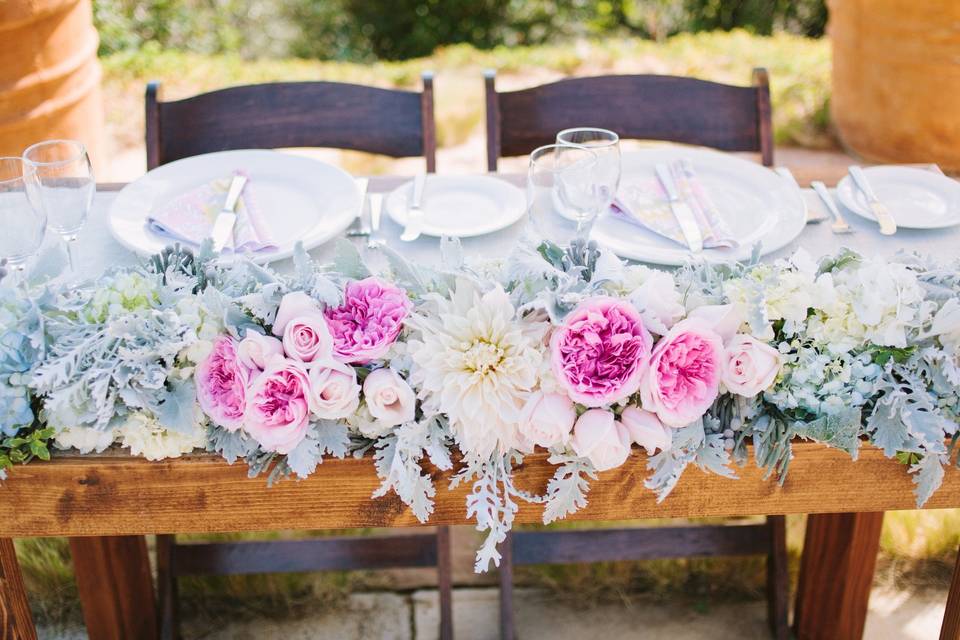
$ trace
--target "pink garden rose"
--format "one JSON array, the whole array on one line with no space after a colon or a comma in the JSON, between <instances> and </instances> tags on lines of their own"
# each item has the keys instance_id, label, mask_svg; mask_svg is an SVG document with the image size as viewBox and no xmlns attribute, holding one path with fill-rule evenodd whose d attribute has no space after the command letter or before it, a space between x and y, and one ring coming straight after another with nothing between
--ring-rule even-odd
<instances>
[{"instance_id":1,"label":"pink garden rose","mask_svg":"<svg viewBox=\"0 0 960 640\"><path fill-rule=\"evenodd\" d=\"M655 414L635 406L630 406L623 410L621 417L621 422L626 428L632 441L645 449L648 455L652 455L656 450L665 451L670 449L672 445L672 430L665 426Z\"/></svg>"},{"instance_id":2,"label":"pink garden rose","mask_svg":"<svg viewBox=\"0 0 960 640\"><path fill-rule=\"evenodd\" d=\"M554 331L550 343L552 369L558 381L574 401L590 407L598 407L621 400L636 392L643 374L647 367L652 341L651 335L646 329L638 312L629 303L609 297L595 297L583 301L566 318L564 325Z\"/></svg>"},{"instance_id":3,"label":"pink garden rose","mask_svg":"<svg viewBox=\"0 0 960 640\"><path fill-rule=\"evenodd\" d=\"M293 450L304 438L308 430L310 417L310 385L307 373L300 362L276 358L270 362L265 370L254 379L247 392L247 404L244 428L266 450L286 454Z\"/></svg>"},{"instance_id":4,"label":"pink garden rose","mask_svg":"<svg viewBox=\"0 0 960 640\"><path fill-rule=\"evenodd\" d=\"M390 346L397 338L410 309L411 304L404 290L373 277L351 282L345 286L343 304L336 308L328 308L325 313L334 343L334 357L344 363L364 364L385 356Z\"/></svg>"},{"instance_id":5,"label":"pink garden rose","mask_svg":"<svg viewBox=\"0 0 960 640\"><path fill-rule=\"evenodd\" d=\"M394 426L415 420L416 398L414 392L408 383L394 370L387 368L381 368L370 373L363 382L363 391L368 409L373 417L385 426Z\"/></svg>"},{"instance_id":6,"label":"pink garden rose","mask_svg":"<svg viewBox=\"0 0 960 640\"><path fill-rule=\"evenodd\" d=\"M582 414L575 424L571 445L575 453L580 457L588 459L597 471L603 471L615 468L623 464L629 456L631 444L629 433L622 423L616 421L613 412L601 409L590 409Z\"/></svg>"},{"instance_id":7,"label":"pink garden rose","mask_svg":"<svg viewBox=\"0 0 960 640\"><path fill-rule=\"evenodd\" d=\"M246 405L246 391L250 371L237 360L237 342L228 336L221 336L216 339L210 352L204 360L199 363L194 373L194 377L198 402L203 411L216 424L230 431L236 431L243 423Z\"/></svg>"},{"instance_id":8,"label":"pink garden rose","mask_svg":"<svg viewBox=\"0 0 960 640\"><path fill-rule=\"evenodd\" d=\"M262 370L266 367L266 363L276 357L283 357L284 351L281 341L276 338L248 330L236 349L239 362L250 370Z\"/></svg>"},{"instance_id":9,"label":"pink garden rose","mask_svg":"<svg viewBox=\"0 0 960 640\"><path fill-rule=\"evenodd\" d=\"M547 448L559 445L566 445L570 440L572 428L577 417L573 402L565 394L536 392L529 397L521 411L519 418L519 432L523 439L527 442Z\"/></svg>"},{"instance_id":10,"label":"pink garden rose","mask_svg":"<svg viewBox=\"0 0 960 640\"><path fill-rule=\"evenodd\" d=\"M321 363L315 363L311 369L309 375L311 390L311 409L318 418L334 420L347 417L356 411L359 405L361 387L358 383L356 372L353 367L333 360L329 360Z\"/></svg>"},{"instance_id":11,"label":"pink garden rose","mask_svg":"<svg viewBox=\"0 0 960 640\"><path fill-rule=\"evenodd\" d=\"M721 338L701 320L688 318L676 324L655 346L650 359L650 364L640 388L643 408L656 414L663 423L672 427L681 427L693 422L702 416L717 396L723 368L724 351Z\"/></svg>"},{"instance_id":12,"label":"pink garden rose","mask_svg":"<svg viewBox=\"0 0 960 640\"><path fill-rule=\"evenodd\" d=\"M724 385L730 392L747 397L753 397L770 387L780 371L782 364L781 354L773 347L749 335L737 334L726 345L726 355L721 378Z\"/></svg>"},{"instance_id":13,"label":"pink garden rose","mask_svg":"<svg viewBox=\"0 0 960 640\"><path fill-rule=\"evenodd\" d=\"M272 329L274 335L281 336L284 350L287 357L299 361L308 363L317 360L327 359L332 355L333 341L325 318L317 302L302 292L292 292L284 295L279 306Z\"/></svg>"}]
</instances>

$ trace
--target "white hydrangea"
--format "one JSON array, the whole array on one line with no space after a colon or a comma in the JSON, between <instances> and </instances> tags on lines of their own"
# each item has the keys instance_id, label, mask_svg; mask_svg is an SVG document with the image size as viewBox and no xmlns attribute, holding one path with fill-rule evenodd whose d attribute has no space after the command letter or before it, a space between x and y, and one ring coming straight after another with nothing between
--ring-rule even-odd
<instances>
[{"instance_id":1,"label":"white hydrangea","mask_svg":"<svg viewBox=\"0 0 960 640\"><path fill-rule=\"evenodd\" d=\"M164 428L151 417L143 413L133 413L117 430L121 446L129 448L132 455L138 455L152 461L175 458L199 448L204 448L207 440L202 411L198 410L198 414L191 430L185 434Z\"/></svg>"},{"instance_id":2,"label":"white hydrangea","mask_svg":"<svg viewBox=\"0 0 960 640\"><path fill-rule=\"evenodd\" d=\"M177 312L182 322L191 328L192 337L191 344L181 351L179 355L180 359L195 363L199 363L207 357L212 349L214 340L225 330L220 317L207 312L203 304L203 296L187 296L177 301L176 308Z\"/></svg>"},{"instance_id":3,"label":"white hydrangea","mask_svg":"<svg viewBox=\"0 0 960 640\"><path fill-rule=\"evenodd\" d=\"M101 452L108 448L114 441L116 437L116 431L112 429L102 430L90 427L73 427L62 429L55 434L53 441L55 447L62 450L74 448L82 454L87 454L93 452Z\"/></svg>"},{"instance_id":4,"label":"white hydrangea","mask_svg":"<svg viewBox=\"0 0 960 640\"><path fill-rule=\"evenodd\" d=\"M159 283L158 278L143 275L137 272L127 272L103 279L93 293L89 302L83 312L84 320L91 322L103 322L108 316L141 309L151 308L156 304L159 298Z\"/></svg>"}]
</instances>

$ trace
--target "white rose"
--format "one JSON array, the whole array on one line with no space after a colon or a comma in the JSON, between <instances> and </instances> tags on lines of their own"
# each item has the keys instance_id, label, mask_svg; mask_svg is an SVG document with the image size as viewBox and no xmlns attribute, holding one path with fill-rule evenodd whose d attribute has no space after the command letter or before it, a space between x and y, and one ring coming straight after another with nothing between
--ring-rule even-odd
<instances>
[{"instance_id":1,"label":"white rose","mask_svg":"<svg viewBox=\"0 0 960 640\"><path fill-rule=\"evenodd\" d=\"M664 336L674 324L683 318L685 310L682 301L682 296L676 289L672 276L668 273L643 267L646 271L645 277L642 283L632 291L629 297L630 302L636 307L642 318L646 328L653 333Z\"/></svg>"},{"instance_id":2,"label":"white rose","mask_svg":"<svg viewBox=\"0 0 960 640\"><path fill-rule=\"evenodd\" d=\"M590 409L581 415L575 424L571 445L575 453L580 457L588 459L597 471L604 471L621 466L629 456L631 443L629 434L626 427L616 421L613 412L601 409Z\"/></svg>"},{"instance_id":3,"label":"white rose","mask_svg":"<svg viewBox=\"0 0 960 640\"><path fill-rule=\"evenodd\" d=\"M687 318L696 318L701 320L724 341L731 339L737 332L743 323L743 317L741 311L734 305L729 304L725 305L706 305L698 307L690 311Z\"/></svg>"},{"instance_id":4,"label":"white rose","mask_svg":"<svg viewBox=\"0 0 960 640\"><path fill-rule=\"evenodd\" d=\"M749 335L737 334L726 344L725 357L721 374L721 381L730 392L746 397L753 397L770 387L776 378L782 366L782 357L779 351Z\"/></svg>"},{"instance_id":5,"label":"white rose","mask_svg":"<svg viewBox=\"0 0 960 640\"><path fill-rule=\"evenodd\" d=\"M243 338L238 344L236 350L237 360L244 366L250 369L264 370L267 362L275 357L283 357L284 351L282 342L275 337L263 335L255 331L248 330Z\"/></svg>"},{"instance_id":6,"label":"white rose","mask_svg":"<svg viewBox=\"0 0 960 640\"><path fill-rule=\"evenodd\" d=\"M520 413L519 430L522 437L530 443L547 448L568 444L576 417L576 410L572 401L565 394L536 392L529 397Z\"/></svg>"},{"instance_id":7,"label":"white rose","mask_svg":"<svg viewBox=\"0 0 960 640\"><path fill-rule=\"evenodd\" d=\"M416 397L412 389L406 381L394 370L387 368L381 368L370 373L366 378L363 384L363 391L368 410L372 416L384 426L391 427L415 420Z\"/></svg>"},{"instance_id":8,"label":"white rose","mask_svg":"<svg viewBox=\"0 0 960 640\"><path fill-rule=\"evenodd\" d=\"M311 409L316 416L322 419L337 419L344 418L357 410L361 388L357 382L356 372L352 366L330 360L314 364L309 373Z\"/></svg>"},{"instance_id":9,"label":"white rose","mask_svg":"<svg viewBox=\"0 0 960 640\"><path fill-rule=\"evenodd\" d=\"M621 422L626 428L633 442L644 448L649 456L657 450L666 451L672 447L672 430L664 425L654 413L640 409L639 407L632 406L625 408L621 415Z\"/></svg>"}]
</instances>

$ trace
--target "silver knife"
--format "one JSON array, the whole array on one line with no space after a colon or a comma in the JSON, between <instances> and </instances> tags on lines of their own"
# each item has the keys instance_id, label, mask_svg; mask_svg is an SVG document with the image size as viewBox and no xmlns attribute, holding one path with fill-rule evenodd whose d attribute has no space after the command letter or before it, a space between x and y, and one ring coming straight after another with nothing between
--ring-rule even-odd
<instances>
[{"instance_id":1,"label":"silver knife","mask_svg":"<svg viewBox=\"0 0 960 640\"><path fill-rule=\"evenodd\" d=\"M690 250L695 253L701 252L703 248L702 235L693 213L688 204L681 199L675 183L668 166L659 162L655 167L655 173L668 198L670 207L680 227L682 233Z\"/></svg>"},{"instance_id":2,"label":"silver knife","mask_svg":"<svg viewBox=\"0 0 960 640\"><path fill-rule=\"evenodd\" d=\"M211 231L211 236L213 243L213 249L218 253L222 252L227 242L232 236L237 217L235 211L239 199L247 180L245 176L235 175L231 181L223 207L216 219Z\"/></svg>"},{"instance_id":3,"label":"silver knife","mask_svg":"<svg viewBox=\"0 0 960 640\"><path fill-rule=\"evenodd\" d=\"M345 234L349 237L366 236L370 235L369 225L364 223L364 214L366 202L366 195L369 182L369 178L356 178L355 183L360 196L361 205L356 218L347 230Z\"/></svg>"},{"instance_id":4,"label":"silver knife","mask_svg":"<svg viewBox=\"0 0 960 640\"><path fill-rule=\"evenodd\" d=\"M372 193L370 196L371 222L371 232L368 238L367 244L368 248L373 249L383 245L384 241L380 239L380 229L384 195L381 193Z\"/></svg>"},{"instance_id":5,"label":"silver knife","mask_svg":"<svg viewBox=\"0 0 960 640\"><path fill-rule=\"evenodd\" d=\"M412 194L406 214L406 220L405 227L401 235L400 239L405 242L413 241L421 235L423 214L422 205L424 188L426 175L422 173L415 175L412 190Z\"/></svg>"},{"instance_id":6,"label":"silver knife","mask_svg":"<svg viewBox=\"0 0 960 640\"><path fill-rule=\"evenodd\" d=\"M861 167L857 166L849 166L849 173L853 181L866 198L870 209L875 217L880 227L881 234L888 235L894 234L897 230L896 222L885 205L879 200L870 184L868 179Z\"/></svg>"}]
</instances>

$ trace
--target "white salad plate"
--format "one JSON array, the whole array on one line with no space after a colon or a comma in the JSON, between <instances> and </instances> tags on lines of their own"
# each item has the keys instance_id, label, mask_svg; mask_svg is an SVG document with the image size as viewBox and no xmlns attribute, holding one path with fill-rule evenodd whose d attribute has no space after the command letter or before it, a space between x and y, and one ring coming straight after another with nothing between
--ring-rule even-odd
<instances>
[{"instance_id":1,"label":"white salad plate","mask_svg":"<svg viewBox=\"0 0 960 640\"><path fill-rule=\"evenodd\" d=\"M125 247L141 255L155 254L175 241L151 230L147 223L152 212L190 190L218 178L228 177L238 170L244 171L255 188L258 209L269 225L278 250L247 253L249 257L260 264L290 257L298 240L302 242L305 249L311 249L341 234L358 215L362 202L354 178L339 168L314 159L266 150L238 150L212 153L185 158L156 168L123 188L113 202L109 212L109 226L114 237Z\"/></svg>"},{"instance_id":2,"label":"white salad plate","mask_svg":"<svg viewBox=\"0 0 960 640\"><path fill-rule=\"evenodd\" d=\"M609 212L599 214L590 237L622 257L648 263L672 266L682 265L694 257L713 262L725 262L750 259L754 245L759 243L761 255L772 253L786 246L804 231L806 220L806 204L798 187L766 167L738 157L714 151L687 147L658 146L622 153L620 190L632 183L648 184L655 179L654 168L657 163L668 163L684 157L691 162L702 185L739 243L737 248L705 249L695 257L687 248L639 225L622 219Z\"/></svg>"},{"instance_id":3,"label":"white salad plate","mask_svg":"<svg viewBox=\"0 0 960 640\"><path fill-rule=\"evenodd\" d=\"M526 209L526 197L522 190L503 180L489 176L453 176L429 174L426 178L421 206L423 212L422 233L432 236L470 237L492 233L508 227L524 216ZM388 194L384 204L387 214L400 225L405 225L414 182L409 181Z\"/></svg>"},{"instance_id":4,"label":"white salad plate","mask_svg":"<svg viewBox=\"0 0 960 640\"><path fill-rule=\"evenodd\" d=\"M887 208L899 227L917 229L936 229L960 224L960 183L934 171L900 166L876 166L863 169L876 196ZM865 197L848 175L839 182L836 191L837 197L847 210L868 220L875 220Z\"/></svg>"}]
</instances>

